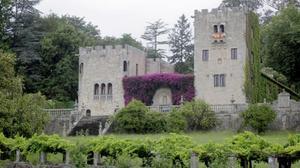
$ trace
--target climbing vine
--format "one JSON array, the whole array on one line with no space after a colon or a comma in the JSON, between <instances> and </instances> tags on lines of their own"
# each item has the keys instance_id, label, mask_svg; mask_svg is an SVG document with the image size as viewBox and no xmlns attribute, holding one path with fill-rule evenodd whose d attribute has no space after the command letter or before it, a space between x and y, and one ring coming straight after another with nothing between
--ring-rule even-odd
<instances>
[{"instance_id":1,"label":"climbing vine","mask_svg":"<svg viewBox=\"0 0 300 168\"><path fill-rule=\"evenodd\" d=\"M277 86L263 78L261 74L262 64L261 65L260 44L261 46L260 37L260 28L258 19L257 15L253 13L249 13L247 19L247 37L246 41L250 51L247 56L246 59L245 71L245 76L244 91L248 100L249 103L256 103L263 102L265 98L268 101L270 101L275 100L278 92L278 90Z\"/></svg>"},{"instance_id":2,"label":"climbing vine","mask_svg":"<svg viewBox=\"0 0 300 168\"><path fill-rule=\"evenodd\" d=\"M190 75L186 75L170 73L162 73L160 74L154 74L142 76L132 77L124 77L123 82L124 94L125 104L128 104L132 99L136 99L141 101L147 105L151 105L153 97L157 89L162 88L170 88L172 93L172 104L176 105L180 104L181 96L183 96L184 100L189 101L193 99L195 95L194 82L194 76Z\"/></svg>"}]
</instances>

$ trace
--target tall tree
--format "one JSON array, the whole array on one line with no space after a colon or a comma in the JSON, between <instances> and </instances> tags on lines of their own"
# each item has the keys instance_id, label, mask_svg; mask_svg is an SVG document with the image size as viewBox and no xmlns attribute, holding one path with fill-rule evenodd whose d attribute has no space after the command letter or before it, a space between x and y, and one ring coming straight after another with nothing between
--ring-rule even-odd
<instances>
[{"instance_id":1,"label":"tall tree","mask_svg":"<svg viewBox=\"0 0 300 168\"><path fill-rule=\"evenodd\" d=\"M163 40L159 39L164 35L166 35L169 31L169 29L167 29L167 24L166 24L160 19L156 21L152 23L151 23L147 26L145 31L143 35L141 36L144 40L148 41L148 44L151 44L150 49L154 51L150 53L154 53L149 57L156 57L154 58L160 57L164 57L164 49L158 48L159 44L160 45L168 44L168 41Z\"/></svg>"},{"instance_id":2,"label":"tall tree","mask_svg":"<svg viewBox=\"0 0 300 168\"><path fill-rule=\"evenodd\" d=\"M193 68L193 53L192 34L190 24L185 16L186 15L182 15L174 26L174 27L169 35L169 44L173 55L168 58L171 63L175 63L175 70L180 73L187 73L192 72Z\"/></svg>"},{"instance_id":3,"label":"tall tree","mask_svg":"<svg viewBox=\"0 0 300 168\"><path fill-rule=\"evenodd\" d=\"M298 8L294 6L290 6L280 11L278 15L273 17L271 21L266 25L262 33L264 48L264 54L266 62L266 65L271 67L275 70L285 75L290 83L296 85L300 90L300 56L299 58L300 52L300 12Z\"/></svg>"},{"instance_id":4,"label":"tall tree","mask_svg":"<svg viewBox=\"0 0 300 168\"><path fill-rule=\"evenodd\" d=\"M7 34L7 28L9 21L11 13L11 0L1 0L0 3L0 48L8 50L8 40L9 38Z\"/></svg>"}]
</instances>

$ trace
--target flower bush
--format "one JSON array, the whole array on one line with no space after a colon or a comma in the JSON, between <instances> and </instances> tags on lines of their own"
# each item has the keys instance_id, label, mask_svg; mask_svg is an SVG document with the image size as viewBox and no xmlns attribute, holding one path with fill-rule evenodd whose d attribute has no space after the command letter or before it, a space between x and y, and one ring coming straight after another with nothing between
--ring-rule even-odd
<instances>
[{"instance_id":1,"label":"flower bush","mask_svg":"<svg viewBox=\"0 0 300 168\"><path fill-rule=\"evenodd\" d=\"M157 89L165 87L171 89L172 95L172 102L175 106L180 104L181 97L182 95L185 101L190 101L194 98L195 94L194 81L194 76L190 75L177 74L173 73L161 73L159 74L154 74L141 76L131 77L127 77L123 78L123 84L125 104L127 105L132 99L136 99L141 101L147 105L152 105L152 100L155 93Z\"/></svg>"}]
</instances>

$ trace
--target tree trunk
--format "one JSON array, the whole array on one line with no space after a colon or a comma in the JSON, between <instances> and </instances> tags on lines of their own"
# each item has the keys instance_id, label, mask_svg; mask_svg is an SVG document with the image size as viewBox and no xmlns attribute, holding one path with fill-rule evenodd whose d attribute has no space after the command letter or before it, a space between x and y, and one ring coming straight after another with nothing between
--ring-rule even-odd
<instances>
[{"instance_id":1,"label":"tree trunk","mask_svg":"<svg viewBox=\"0 0 300 168\"><path fill-rule=\"evenodd\" d=\"M241 167L244 168L248 168L248 160L243 158L241 158Z\"/></svg>"}]
</instances>

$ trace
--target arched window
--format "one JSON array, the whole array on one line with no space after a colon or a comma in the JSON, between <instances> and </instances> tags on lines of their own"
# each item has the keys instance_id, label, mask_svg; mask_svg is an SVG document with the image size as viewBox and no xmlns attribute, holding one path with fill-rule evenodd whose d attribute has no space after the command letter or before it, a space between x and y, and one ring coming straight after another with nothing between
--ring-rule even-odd
<instances>
[{"instance_id":1,"label":"arched window","mask_svg":"<svg viewBox=\"0 0 300 168\"><path fill-rule=\"evenodd\" d=\"M221 24L220 27L220 32L223 33L225 32L225 28L223 24Z\"/></svg>"},{"instance_id":2,"label":"arched window","mask_svg":"<svg viewBox=\"0 0 300 168\"><path fill-rule=\"evenodd\" d=\"M83 72L83 65L85 64L81 63L79 69L79 73L82 74Z\"/></svg>"},{"instance_id":3,"label":"arched window","mask_svg":"<svg viewBox=\"0 0 300 168\"><path fill-rule=\"evenodd\" d=\"M127 72L128 68L127 61L123 61L123 71L126 72Z\"/></svg>"},{"instance_id":4,"label":"arched window","mask_svg":"<svg viewBox=\"0 0 300 168\"><path fill-rule=\"evenodd\" d=\"M214 33L218 33L218 26L216 25L213 26L214 30Z\"/></svg>"},{"instance_id":5,"label":"arched window","mask_svg":"<svg viewBox=\"0 0 300 168\"><path fill-rule=\"evenodd\" d=\"M106 87L104 83L102 83L101 86L101 95L105 95L106 91L105 92L106 88Z\"/></svg>"},{"instance_id":6,"label":"arched window","mask_svg":"<svg viewBox=\"0 0 300 168\"><path fill-rule=\"evenodd\" d=\"M99 84L95 84L94 87L94 95L99 95Z\"/></svg>"},{"instance_id":7,"label":"arched window","mask_svg":"<svg viewBox=\"0 0 300 168\"><path fill-rule=\"evenodd\" d=\"M91 117L91 110L89 109L87 110L86 111L86 115L87 117Z\"/></svg>"},{"instance_id":8,"label":"arched window","mask_svg":"<svg viewBox=\"0 0 300 168\"><path fill-rule=\"evenodd\" d=\"M108 95L112 95L112 84L110 83L108 83L108 89L107 93Z\"/></svg>"}]
</instances>

